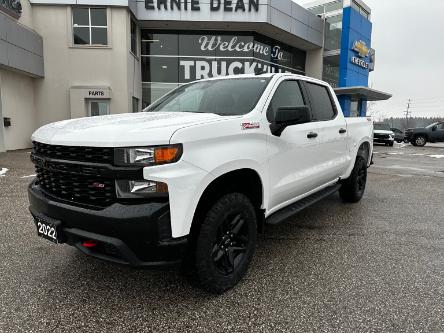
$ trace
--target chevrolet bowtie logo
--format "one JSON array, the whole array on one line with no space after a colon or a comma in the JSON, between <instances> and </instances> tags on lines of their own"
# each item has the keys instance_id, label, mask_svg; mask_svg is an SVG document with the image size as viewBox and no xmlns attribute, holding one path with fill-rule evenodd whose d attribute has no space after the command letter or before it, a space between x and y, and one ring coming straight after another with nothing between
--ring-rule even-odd
<instances>
[{"instance_id":1,"label":"chevrolet bowtie logo","mask_svg":"<svg viewBox=\"0 0 444 333\"><path fill-rule=\"evenodd\" d=\"M367 46L365 42L361 40L357 41L355 41L355 42L352 49L359 54L359 56L363 58L368 56L370 50Z\"/></svg>"}]
</instances>

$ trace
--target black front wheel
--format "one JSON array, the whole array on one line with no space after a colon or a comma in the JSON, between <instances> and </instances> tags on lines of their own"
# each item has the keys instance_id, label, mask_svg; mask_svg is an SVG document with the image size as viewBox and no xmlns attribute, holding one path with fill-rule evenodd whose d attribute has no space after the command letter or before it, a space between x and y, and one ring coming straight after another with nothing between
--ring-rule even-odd
<instances>
[{"instance_id":1,"label":"black front wheel","mask_svg":"<svg viewBox=\"0 0 444 333\"><path fill-rule=\"evenodd\" d=\"M201 225L199 234L197 238L195 257L195 264L197 275L202 286L207 290L214 293L221 293L235 286L243 277L247 271L255 250L257 233L257 223L255 210L250 200L244 195L240 193L230 193L219 199L208 211L204 220Z\"/></svg>"},{"instance_id":2,"label":"black front wheel","mask_svg":"<svg viewBox=\"0 0 444 333\"><path fill-rule=\"evenodd\" d=\"M344 181L339 191L341 198L344 202L355 203L359 202L362 198L364 194L366 186L367 178L367 164L366 159L361 156L357 156L355 164L352 172L349 178Z\"/></svg>"}]
</instances>

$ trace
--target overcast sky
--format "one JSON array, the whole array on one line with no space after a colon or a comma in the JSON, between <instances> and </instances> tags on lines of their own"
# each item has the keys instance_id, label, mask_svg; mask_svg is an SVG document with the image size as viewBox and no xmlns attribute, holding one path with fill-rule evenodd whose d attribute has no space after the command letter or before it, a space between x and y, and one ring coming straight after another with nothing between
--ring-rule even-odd
<instances>
[{"instance_id":1,"label":"overcast sky","mask_svg":"<svg viewBox=\"0 0 444 333\"><path fill-rule=\"evenodd\" d=\"M408 98L412 100L412 116L444 116L444 38L442 38L444 17L444 0L423 0L419 1L401 0L364 0L372 9L373 32L372 37L372 46L376 51L376 64L375 71L370 76L369 85L376 89L385 91L394 94L390 101L376 103L375 109L387 117L394 116L402 116L407 106ZM299 5L310 1L300 0L295 0Z\"/></svg>"}]
</instances>

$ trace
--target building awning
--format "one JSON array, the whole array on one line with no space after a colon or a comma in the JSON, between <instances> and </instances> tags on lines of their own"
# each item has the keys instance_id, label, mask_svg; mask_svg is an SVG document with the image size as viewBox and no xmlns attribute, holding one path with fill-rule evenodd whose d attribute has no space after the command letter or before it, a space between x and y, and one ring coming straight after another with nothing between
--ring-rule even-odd
<instances>
[{"instance_id":1,"label":"building awning","mask_svg":"<svg viewBox=\"0 0 444 333\"><path fill-rule=\"evenodd\" d=\"M354 87L333 88L337 96L346 95L350 96L351 98L358 99L364 99L368 101L378 101L387 100L391 98L392 94L380 91L370 88L362 86L358 86Z\"/></svg>"}]
</instances>

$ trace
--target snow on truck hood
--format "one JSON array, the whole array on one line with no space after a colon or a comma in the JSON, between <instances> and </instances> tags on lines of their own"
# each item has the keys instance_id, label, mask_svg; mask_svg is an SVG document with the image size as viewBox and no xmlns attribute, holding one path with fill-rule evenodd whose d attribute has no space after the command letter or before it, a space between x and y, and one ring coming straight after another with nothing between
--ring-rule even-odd
<instances>
[{"instance_id":1,"label":"snow on truck hood","mask_svg":"<svg viewBox=\"0 0 444 333\"><path fill-rule=\"evenodd\" d=\"M219 120L232 117L223 117L213 114L178 112L155 112L151 113L145 112L140 113L133 113L75 119L57 122L46 125L36 130L32 136L32 140L48 144L75 146L118 147L144 145L168 144L173 133L181 128Z\"/></svg>"}]
</instances>

